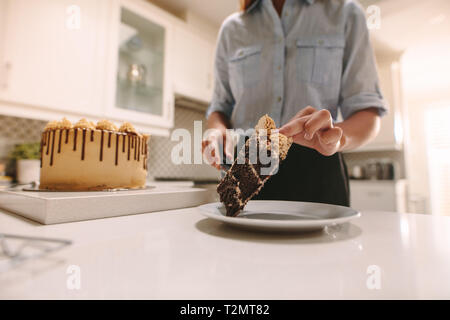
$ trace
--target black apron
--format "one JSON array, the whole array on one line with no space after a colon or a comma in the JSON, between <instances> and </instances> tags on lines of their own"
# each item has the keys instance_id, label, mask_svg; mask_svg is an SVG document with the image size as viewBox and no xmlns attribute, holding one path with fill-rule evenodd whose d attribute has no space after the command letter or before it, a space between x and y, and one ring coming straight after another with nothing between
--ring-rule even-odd
<instances>
[{"instance_id":1,"label":"black apron","mask_svg":"<svg viewBox=\"0 0 450 320\"><path fill-rule=\"evenodd\" d=\"M258 195L253 198L255 200L283 200L313 202L332 204L346 206L350 205L349 194L349 186L347 168L341 153L337 153L331 156L324 156L312 149L295 144L290 147L287 158L280 165L278 172L267 181Z\"/></svg>"}]
</instances>

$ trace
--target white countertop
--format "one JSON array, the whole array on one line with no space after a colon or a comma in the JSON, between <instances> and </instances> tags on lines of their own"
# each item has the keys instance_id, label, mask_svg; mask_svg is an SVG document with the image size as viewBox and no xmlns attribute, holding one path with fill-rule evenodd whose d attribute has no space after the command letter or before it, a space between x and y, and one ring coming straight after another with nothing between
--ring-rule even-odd
<instances>
[{"instance_id":1,"label":"white countertop","mask_svg":"<svg viewBox=\"0 0 450 320\"><path fill-rule=\"evenodd\" d=\"M405 298L450 298L450 217L374 212L363 212L362 217L349 224L331 228L319 233L294 235L248 233L204 218L195 208L56 225L43 226L0 210L0 233L71 239L72 245L45 258L27 262L13 270L0 274L0 299L45 298L68 299L97 298L191 299L288 299ZM81 289L73 291L67 288L68 268L72 265L80 266ZM369 289L366 282L376 283L376 274L367 274L368 267L375 265L380 270L379 289Z\"/></svg>"}]
</instances>

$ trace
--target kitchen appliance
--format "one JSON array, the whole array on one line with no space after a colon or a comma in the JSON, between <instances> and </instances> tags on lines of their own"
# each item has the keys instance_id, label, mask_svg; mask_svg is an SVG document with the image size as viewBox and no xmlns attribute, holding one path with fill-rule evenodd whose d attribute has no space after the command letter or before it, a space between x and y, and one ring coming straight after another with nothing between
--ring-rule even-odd
<instances>
[{"instance_id":1,"label":"kitchen appliance","mask_svg":"<svg viewBox=\"0 0 450 320\"><path fill-rule=\"evenodd\" d=\"M396 165L391 159L387 159L372 160L368 161L364 167L362 167L364 174L362 178L370 180L392 180L396 179ZM352 169L352 179L355 175ZM353 169L358 167L360 166L354 166Z\"/></svg>"},{"instance_id":2,"label":"kitchen appliance","mask_svg":"<svg viewBox=\"0 0 450 320\"><path fill-rule=\"evenodd\" d=\"M364 179L365 177L365 172L364 167L359 165L356 165L352 167L351 176L352 179Z\"/></svg>"},{"instance_id":3,"label":"kitchen appliance","mask_svg":"<svg viewBox=\"0 0 450 320\"><path fill-rule=\"evenodd\" d=\"M366 164L365 171L365 178L371 180L381 180L382 174L381 170L381 165L378 161L372 160Z\"/></svg>"},{"instance_id":4,"label":"kitchen appliance","mask_svg":"<svg viewBox=\"0 0 450 320\"><path fill-rule=\"evenodd\" d=\"M393 180L396 178L395 173L395 164L389 159L382 159L381 161L380 159L381 172L380 174L381 180Z\"/></svg>"}]
</instances>

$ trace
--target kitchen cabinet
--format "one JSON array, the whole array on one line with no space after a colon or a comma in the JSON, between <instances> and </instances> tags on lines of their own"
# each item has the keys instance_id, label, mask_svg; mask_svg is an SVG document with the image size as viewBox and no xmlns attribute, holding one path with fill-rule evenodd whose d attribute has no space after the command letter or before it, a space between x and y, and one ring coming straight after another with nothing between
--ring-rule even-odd
<instances>
[{"instance_id":1,"label":"kitchen cabinet","mask_svg":"<svg viewBox=\"0 0 450 320\"><path fill-rule=\"evenodd\" d=\"M171 60L173 32L172 22L168 19L167 15L161 14L161 10L144 1L127 0L125 1L116 1L117 5L113 5L113 17L111 25L111 32L108 63L106 111L109 117L118 120L124 119L142 126L150 126L162 133L168 134L168 130L173 126L173 117L174 101L171 78L172 73L171 66Z\"/></svg>"},{"instance_id":2,"label":"kitchen cabinet","mask_svg":"<svg viewBox=\"0 0 450 320\"><path fill-rule=\"evenodd\" d=\"M406 212L406 180L350 180L350 206L355 209L361 211L374 210L381 211Z\"/></svg>"},{"instance_id":3,"label":"kitchen cabinet","mask_svg":"<svg viewBox=\"0 0 450 320\"><path fill-rule=\"evenodd\" d=\"M178 25L175 30L174 59L174 70L176 70L176 75L174 78L174 91L179 94L205 102L209 102L212 98L213 86L213 71L215 47L215 43L206 39L191 31L183 25Z\"/></svg>"},{"instance_id":4,"label":"kitchen cabinet","mask_svg":"<svg viewBox=\"0 0 450 320\"><path fill-rule=\"evenodd\" d=\"M143 0L38 0L0 0L0 113L12 116L49 120L67 116L71 121L86 117L94 121L105 118L118 122L125 121L133 123L138 130L166 136L173 125L173 95L171 79L172 26L173 18L162 10Z\"/></svg>"},{"instance_id":5,"label":"kitchen cabinet","mask_svg":"<svg viewBox=\"0 0 450 320\"><path fill-rule=\"evenodd\" d=\"M4 31L2 39L3 51L1 63L2 71L2 85L0 89L0 99L8 104L10 112L18 116L30 115L24 105L34 108L49 109L64 113L98 116L102 116L102 91L103 77L105 65L103 59L106 53L106 38L109 0L79 0L75 2L70 0L0 0L4 17ZM11 108L11 103L18 104Z\"/></svg>"}]
</instances>

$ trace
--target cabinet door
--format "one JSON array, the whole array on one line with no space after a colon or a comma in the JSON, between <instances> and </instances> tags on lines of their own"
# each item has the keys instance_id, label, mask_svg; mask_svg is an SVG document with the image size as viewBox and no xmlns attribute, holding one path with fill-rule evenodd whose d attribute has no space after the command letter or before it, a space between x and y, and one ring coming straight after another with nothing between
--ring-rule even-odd
<instances>
[{"instance_id":1,"label":"cabinet door","mask_svg":"<svg viewBox=\"0 0 450 320\"><path fill-rule=\"evenodd\" d=\"M213 44L190 31L180 27L175 30L175 51L174 70L175 74L174 79L174 90L180 94L207 102L211 99L213 87L213 70L214 44Z\"/></svg>"},{"instance_id":2,"label":"cabinet door","mask_svg":"<svg viewBox=\"0 0 450 320\"><path fill-rule=\"evenodd\" d=\"M108 16L108 0L32 0L6 0L6 27L4 41L4 57L3 62L7 67L2 96L3 100L44 108L84 115L99 115L102 111L102 80L101 76L104 72L105 38Z\"/></svg>"},{"instance_id":3,"label":"cabinet door","mask_svg":"<svg viewBox=\"0 0 450 320\"><path fill-rule=\"evenodd\" d=\"M388 182L352 181L350 183L350 206L357 210L363 211L367 210L388 211L393 212L397 211L397 200L396 187L394 182Z\"/></svg>"},{"instance_id":4,"label":"cabinet door","mask_svg":"<svg viewBox=\"0 0 450 320\"><path fill-rule=\"evenodd\" d=\"M164 128L167 135L167 129L173 127L173 93L170 80L172 31L172 26L170 22L161 10L144 1L126 0L114 1L113 25L110 42L110 58L108 62L108 72L107 77L108 89L107 108L109 117L119 120L126 120L147 128L152 132L157 129Z\"/></svg>"}]
</instances>

